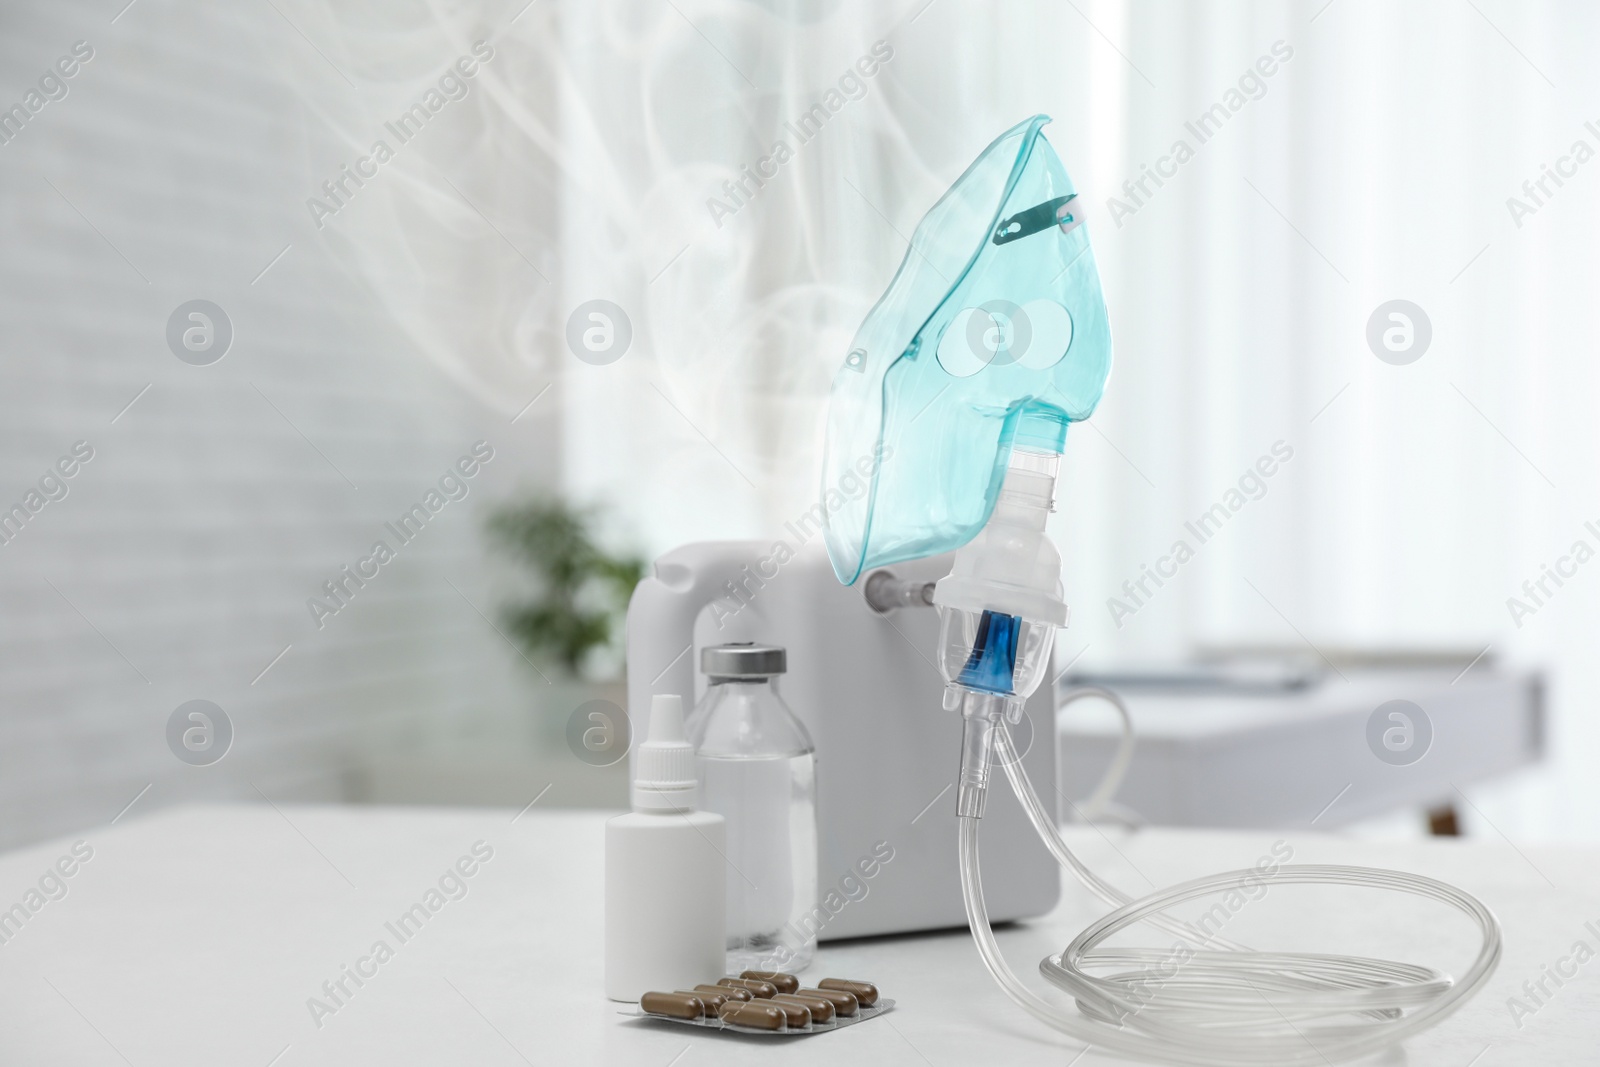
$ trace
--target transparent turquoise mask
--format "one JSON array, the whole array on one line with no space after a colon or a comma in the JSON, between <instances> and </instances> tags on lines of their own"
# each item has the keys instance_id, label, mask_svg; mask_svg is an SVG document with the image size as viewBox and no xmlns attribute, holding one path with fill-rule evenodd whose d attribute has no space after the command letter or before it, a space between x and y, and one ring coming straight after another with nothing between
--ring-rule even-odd
<instances>
[{"instance_id":1,"label":"transparent turquoise mask","mask_svg":"<svg viewBox=\"0 0 1600 1067\"><path fill-rule=\"evenodd\" d=\"M1039 114L997 138L924 217L892 282L862 323L832 387L824 465L825 539L837 576L848 585L871 568L954 550L971 540L990 518L1013 447L1060 453L1069 423L1089 418L1101 396L1111 367L1111 340L1097 269L1072 182L1041 130L1049 117Z\"/></svg>"}]
</instances>

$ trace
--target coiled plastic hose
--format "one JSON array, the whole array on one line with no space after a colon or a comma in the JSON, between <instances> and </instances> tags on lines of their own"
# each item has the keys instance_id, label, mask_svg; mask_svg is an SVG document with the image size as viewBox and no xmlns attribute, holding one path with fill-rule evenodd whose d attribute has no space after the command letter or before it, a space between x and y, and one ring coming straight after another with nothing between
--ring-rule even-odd
<instances>
[{"instance_id":1,"label":"coiled plastic hose","mask_svg":"<svg viewBox=\"0 0 1600 1067\"><path fill-rule=\"evenodd\" d=\"M1084 821L1110 819L1134 829L1143 824L1137 814L1115 803L1114 798L1132 764L1136 741L1132 718L1122 701L1111 691L1093 685L1072 689L1056 702L1056 711L1058 715L1074 702L1083 699L1102 699L1111 703L1118 713L1122 728L1118 746L1100 781L1086 798L1072 805L1077 816Z\"/></svg>"},{"instance_id":2,"label":"coiled plastic hose","mask_svg":"<svg viewBox=\"0 0 1600 1067\"><path fill-rule=\"evenodd\" d=\"M1368 958L1335 955L1255 952L1203 933L1162 912L1178 903L1236 889L1253 889L1267 879L1253 867L1187 881L1134 901L1095 875L1067 848L1053 819L1038 798L1004 727L995 730L996 755L1037 832L1055 857L1114 910L1086 929L1058 955L1046 957L1039 966L1046 980L1074 997L1079 1014L1069 1013L1026 988L1003 960L986 912L979 869L978 818L960 817L959 857L968 922L985 966L1010 998L1044 1024L1086 1043L1125 1055L1199 1067L1320 1064L1374 1053L1434 1025L1476 992L1491 975L1502 953L1501 929L1495 915L1475 897L1436 879L1387 870L1327 865L1281 865L1269 879L1272 884L1341 884L1406 892L1451 905L1472 918L1482 930L1482 950L1458 983L1429 968ZM1175 933L1194 946L1185 950L1097 947L1107 938L1142 920ZM1102 694L1127 714L1114 694Z\"/></svg>"}]
</instances>

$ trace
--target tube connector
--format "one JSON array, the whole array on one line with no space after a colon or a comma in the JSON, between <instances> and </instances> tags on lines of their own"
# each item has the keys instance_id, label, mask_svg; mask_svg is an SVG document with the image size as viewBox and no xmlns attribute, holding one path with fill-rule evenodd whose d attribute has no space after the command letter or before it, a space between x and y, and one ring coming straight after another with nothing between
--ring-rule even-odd
<instances>
[{"instance_id":1,"label":"tube connector","mask_svg":"<svg viewBox=\"0 0 1600 1067\"><path fill-rule=\"evenodd\" d=\"M952 687L948 692L958 692L964 720L960 771L958 779L957 814L959 818L983 818L995 747L995 731L999 726L1007 703L1001 696Z\"/></svg>"},{"instance_id":2,"label":"tube connector","mask_svg":"<svg viewBox=\"0 0 1600 1067\"><path fill-rule=\"evenodd\" d=\"M868 605L877 613L886 615L900 608L933 606L934 582L898 578L890 570L878 570L869 575L863 586L863 592Z\"/></svg>"}]
</instances>

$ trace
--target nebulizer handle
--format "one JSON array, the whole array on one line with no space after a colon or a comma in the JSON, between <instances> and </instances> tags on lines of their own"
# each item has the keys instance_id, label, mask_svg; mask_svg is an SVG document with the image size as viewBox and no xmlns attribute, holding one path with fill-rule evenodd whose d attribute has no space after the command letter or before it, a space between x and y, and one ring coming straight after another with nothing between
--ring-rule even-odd
<instances>
[{"instance_id":1,"label":"nebulizer handle","mask_svg":"<svg viewBox=\"0 0 1600 1067\"><path fill-rule=\"evenodd\" d=\"M770 543L755 541L698 542L676 548L660 556L635 588L627 611L626 654L628 717L633 724L648 722L653 694L677 694L692 704L696 688L697 655L692 646L696 618L710 603L727 598L735 583L745 579L751 566L769 550ZM760 636L757 605L748 616L742 610L719 630L722 641L747 640Z\"/></svg>"}]
</instances>

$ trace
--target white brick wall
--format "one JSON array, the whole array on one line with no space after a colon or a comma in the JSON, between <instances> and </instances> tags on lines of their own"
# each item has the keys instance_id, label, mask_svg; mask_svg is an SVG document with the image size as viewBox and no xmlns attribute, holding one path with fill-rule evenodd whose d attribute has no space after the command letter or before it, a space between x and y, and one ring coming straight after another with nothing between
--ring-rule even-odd
<instances>
[{"instance_id":1,"label":"white brick wall","mask_svg":"<svg viewBox=\"0 0 1600 1067\"><path fill-rule=\"evenodd\" d=\"M269 5L201 5L142 0L112 23L119 2L10 5L0 12L0 108L16 102L75 40L89 40L96 55L11 143L0 145L0 501L8 508L78 439L91 442L95 456L0 554L0 846L107 821L149 784L134 813L191 797L302 799L348 797L351 767L372 751L451 737L518 713L530 690L529 672L448 582L492 617L495 601L479 535L484 502L551 478L559 385L519 422L469 397L397 330L309 224L304 199L349 150L308 115L264 50L308 47ZM356 559L479 438L493 442L497 458L380 574L319 632L304 603L334 571ZM235 723L234 750L213 767L186 767L166 749L165 722L176 705L199 696L219 703ZM193 297L217 301L235 325L231 351L212 367L186 366L166 349L167 315ZM275 254L293 248L253 285ZM289 653L252 684L286 645Z\"/></svg>"}]
</instances>

